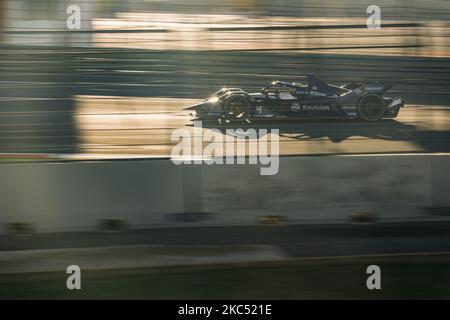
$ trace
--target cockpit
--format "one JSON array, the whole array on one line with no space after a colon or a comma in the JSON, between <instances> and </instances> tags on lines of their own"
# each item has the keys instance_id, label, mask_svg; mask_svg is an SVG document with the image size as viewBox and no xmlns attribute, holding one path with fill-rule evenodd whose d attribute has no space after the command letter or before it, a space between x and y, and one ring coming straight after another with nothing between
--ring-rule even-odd
<instances>
[{"instance_id":1,"label":"cockpit","mask_svg":"<svg viewBox=\"0 0 450 320\"><path fill-rule=\"evenodd\" d=\"M348 91L346 89L328 84L312 75L308 75L307 78L306 84L295 82L274 81L267 86L262 89L262 93L267 95L269 97L271 96L278 97L281 99L297 99L302 97L306 95L308 96L321 97L340 95Z\"/></svg>"}]
</instances>

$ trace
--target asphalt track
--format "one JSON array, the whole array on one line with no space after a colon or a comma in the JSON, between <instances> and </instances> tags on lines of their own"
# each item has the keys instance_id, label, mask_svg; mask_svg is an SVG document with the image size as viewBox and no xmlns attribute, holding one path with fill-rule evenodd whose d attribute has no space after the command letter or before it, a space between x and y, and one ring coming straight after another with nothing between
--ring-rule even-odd
<instances>
[{"instance_id":1,"label":"asphalt track","mask_svg":"<svg viewBox=\"0 0 450 320\"><path fill-rule=\"evenodd\" d=\"M22 115L8 114L2 115L2 121L11 121L2 126L2 135L9 138L2 143L3 152L15 152L18 146L24 145L23 150L34 152L43 149L50 153L59 153L66 148L71 149L71 144L76 140L77 148L72 154L72 158L88 157L101 159L123 157L170 156L173 146L183 140L170 138L176 129L182 129L191 136L191 154L195 156L193 143L195 138L201 138L208 128L221 131L223 142L231 138L237 154L236 143L242 141L246 141L245 155L249 155L249 142L255 141L242 134L233 134L226 131L240 129L245 130L252 128L257 130L259 139L264 136L262 129L267 131L272 142L275 137L279 140L279 155L369 154L400 153L429 153L450 152L450 109L446 106L409 105L401 110L397 118L370 123L360 120L258 120L249 125L222 126L214 121L195 123L189 113L183 108L197 101L197 99L78 96L76 100L77 108L73 115L74 124L60 124L61 115L56 112L49 116L47 125L23 124L11 128L11 122L24 120ZM27 119L39 119L43 114L38 112L34 114L28 114ZM222 148L215 148L216 155L221 156L225 150L224 143ZM75 125L76 131L64 132L69 127ZM205 139L202 143L204 149L210 142ZM272 130L279 130L278 134L271 134ZM51 121L55 122L52 128Z\"/></svg>"},{"instance_id":2,"label":"asphalt track","mask_svg":"<svg viewBox=\"0 0 450 320\"><path fill-rule=\"evenodd\" d=\"M91 232L74 232L25 235L20 236L8 235L0 236L0 251L17 250L76 248L127 245L141 245L146 244L176 246L196 246L269 245L279 247L288 257L311 257L386 254L445 252L450 251L450 222L438 221L434 222L412 222L377 224L300 225L246 226L220 227L158 228L143 230L133 230L117 233Z\"/></svg>"},{"instance_id":3,"label":"asphalt track","mask_svg":"<svg viewBox=\"0 0 450 320\"><path fill-rule=\"evenodd\" d=\"M279 140L279 151L281 155L353 154L372 153L407 153L446 152L450 151L450 109L442 106L409 106L402 109L397 119L387 119L373 123L357 120L260 120L248 125L221 126L216 121L193 123L193 118L182 108L198 100L184 99L108 98L94 98L82 97L75 117L80 133L80 145L82 153L95 155L114 154L170 156L172 147L183 139L170 139L175 129L182 129L190 134L193 155L193 143L195 138L201 138L207 128L220 130L224 143L227 138L232 138L235 149L237 141L247 141L245 152L249 154L248 143L247 135L229 133L227 130L253 128L257 130L267 129L269 133L274 129L279 130L279 134L271 134L270 140L276 135ZM225 149L217 148L218 155L222 155ZM202 147L204 148L211 142L205 140Z\"/></svg>"},{"instance_id":4,"label":"asphalt track","mask_svg":"<svg viewBox=\"0 0 450 320\"><path fill-rule=\"evenodd\" d=\"M182 128L193 131L189 117L181 108L208 95L224 85L231 85L254 91L273 79L302 80L302 75L312 72L329 82L338 84L355 80L380 80L396 84L389 94L405 98L407 107L402 109L398 118L377 123L367 123L359 121L292 121L255 123L255 129L280 129L280 154L287 155L386 153L450 152L449 142L450 64L448 58L428 58L397 56L377 56L322 54L303 54L296 52L207 52L172 51L162 52L140 50L78 49L69 50L61 48L44 49L15 47L2 49L0 93L0 153L30 152L87 155L94 158L122 156L168 156L173 144L170 137L174 129ZM217 128L217 124L211 122L203 127Z\"/></svg>"}]
</instances>

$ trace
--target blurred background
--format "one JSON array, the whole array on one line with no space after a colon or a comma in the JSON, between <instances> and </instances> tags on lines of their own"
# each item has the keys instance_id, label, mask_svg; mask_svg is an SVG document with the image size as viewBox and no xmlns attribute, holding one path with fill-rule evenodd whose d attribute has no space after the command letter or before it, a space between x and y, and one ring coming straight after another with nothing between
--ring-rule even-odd
<instances>
[{"instance_id":1,"label":"blurred background","mask_svg":"<svg viewBox=\"0 0 450 320\"><path fill-rule=\"evenodd\" d=\"M380 1L382 29L369 30L366 25L368 1L279 1L247 0L212 1L100 1L22 0L10 1L2 0L1 23L0 95L2 106L0 149L1 153L30 153L83 154L167 155L170 147L169 130L190 122L179 113L182 108L208 95L224 85L232 85L248 90L258 90L272 80L301 81L305 73L313 73L329 82L339 84L351 81L372 80L389 81L395 84L393 95L403 96L409 105L441 105L449 102L449 2L441 0L407 1ZM69 30L66 25L69 15L66 10L73 3L81 8L81 29ZM324 149L303 150L307 147L299 142L283 149L282 153L329 153L327 142ZM420 132L440 125L429 121L419 128ZM385 152L406 151L384 143ZM409 117L423 117L419 109L408 112ZM343 142L345 152L371 151L362 149L348 150ZM324 132L318 131L313 136L322 137ZM410 151L425 150L427 146L420 147ZM328 137L340 141L345 137ZM361 132L362 137L371 132ZM155 116L145 117L150 112ZM408 139L417 139L407 134Z\"/></svg>"},{"instance_id":2,"label":"blurred background","mask_svg":"<svg viewBox=\"0 0 450 320\"><path fill-rule=\"evenodd\" d=\"M171 0L0 0L0 223L0 278L2 298L277 298L450 298L449 238L448 155L450 145L450 1L446 0ZM193 130L189 113L183 109L227 85L255 92L273 80L302 81L308 72L338 86L351 81L383 81L395 84L389 94L405 98L406 104L398 118L374 123L336 121L268 122L257 127L279 129L281 155L280 176L262 179L252 168L206 169L176 168L167 161L174 143L170 138L174 129ZM88 289L77 295L65 289L65 263L85 264L89 270L125 268L129 271L88 272ZM386 290L375 295L365 287L365 266L374 263L386 265ZM367 29L368 6L376 4L381 8L381 29ZM67 25L71 4L81 8L81 28L70 31ZM356 256L349 260L335 259L331 256Z\"/></svg>"}]
</instances>

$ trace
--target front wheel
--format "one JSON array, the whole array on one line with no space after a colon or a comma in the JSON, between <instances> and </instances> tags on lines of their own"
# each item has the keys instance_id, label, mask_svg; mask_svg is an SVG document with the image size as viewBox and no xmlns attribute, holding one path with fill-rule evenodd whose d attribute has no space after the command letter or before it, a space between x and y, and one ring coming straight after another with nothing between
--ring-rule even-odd
<instances>
[{"instance_id":1,"label":"front wheel","mask_svg":"<svg viewBox=\"0 0 450 320\"><path fill-rule=\"evenodd\" d=\"M370 94L365 96L359 101L358 108L358 112L361 118L368 121L376 121L382 118L384 114L385 110L385 104L382 98L375 94Z\"/></svg>"},{"instance_id":2,"label":"front wheel","mask_svg":"<svg viewBox=\"0 0 450 320\"><path fill-rule=\"evenodd\" d=\"M248 122L251 115L251 105L245 97L240 95L235 95L237 96L232 96L226 99L224 103L222 111L222 115L220 121L226 123L242 121L246 121Z\"/></svg>"}]
</instances>

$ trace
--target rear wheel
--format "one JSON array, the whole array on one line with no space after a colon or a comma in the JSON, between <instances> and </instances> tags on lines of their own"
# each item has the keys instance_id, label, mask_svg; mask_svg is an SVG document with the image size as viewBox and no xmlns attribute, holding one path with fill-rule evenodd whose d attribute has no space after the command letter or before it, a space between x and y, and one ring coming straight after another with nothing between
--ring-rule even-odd
<instances>
[{"instance_id":1,"label":"rear wheel","mask_svg":"<svg viewBox=\"0 0 450 320\"><path fill-rule=\"evenodd\" d=\"M376 121L382 118L384 114L385 110L385 104L383 100L380 96L373 94L362 97L358 105L358 111L361 118L368 121Z\"/></svg>"},{"instance_id":2,"label":"rear wheel","mask_svg":"<svg viewBox=\"0 0 450 320\"><path fill-rule=\"evenodd\" d=\"M240 95L235 95L237 96L232 96L226 99L223 106L222 116L221 117L220 122L230 123L231 122L248 121L251 115L251 105L245 97Z\"/></svg>"}]
</instances>

